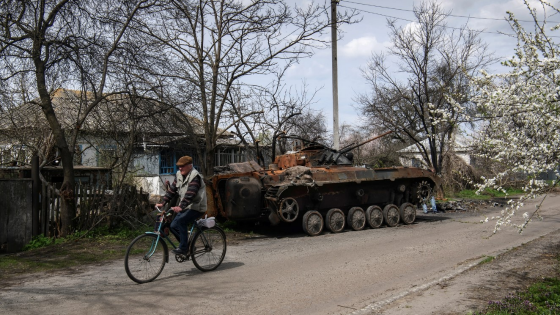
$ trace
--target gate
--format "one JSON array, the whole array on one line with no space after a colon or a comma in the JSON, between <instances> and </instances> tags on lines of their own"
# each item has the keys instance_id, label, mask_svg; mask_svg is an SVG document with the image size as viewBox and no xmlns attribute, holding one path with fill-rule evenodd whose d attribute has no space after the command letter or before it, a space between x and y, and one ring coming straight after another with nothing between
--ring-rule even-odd
<instances>
[{"instance_id":1,"label":"gate","mask_svg":"<svg viewBox=\"0 0 560 315\"><path fill-rule=\"evenodd\" d=\"M32 209L32 191L33 187L31 179L10 179L8 180L0 180L0 190L3 194L0 198L0 252L13 252L20 251L24 245L31 241L33 234L32 235L33 226L32 213L28 210Z\"/></svg>"},{"instance_id":2,"label":"gate","mask_svg":"<svg viewBox=\"0 0 560 315\"><path fill-rule=\"evenodd\" d=\"M0 241L0 253L20 251L34 236L43 235L47 237L52 237L60 235L61 221L61 198L52 185L43 185L39 178L38 160L33 159L32 178L12 179L0 179ZM142 221L149 208L148 196L134 187L127 186L109 190L103 185L86 185L78 182L75 188L75 201L77 214L75 220L75 226L80 230L88 230L101 222L107 222L111 225L117 223L119 219L128 220L129 225Z\"/></svg>"}]
</instances>

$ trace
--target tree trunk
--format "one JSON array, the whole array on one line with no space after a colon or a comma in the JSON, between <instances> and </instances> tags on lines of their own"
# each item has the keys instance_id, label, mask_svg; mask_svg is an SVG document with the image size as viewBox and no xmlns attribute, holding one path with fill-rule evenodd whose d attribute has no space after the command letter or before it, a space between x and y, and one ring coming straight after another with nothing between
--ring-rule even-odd
<instances>
[{"instance_id":1,"label":"tree trunk","mask_svg":"<svg viewBox=\"0 0 560 315\"><path fill-rule=\"evenodd\" d=\"M45 63L40 58L40 54L36 52L34 59L37 71L36 72L37 86L40 97L40 106L47 120L55 141L56 146L59 150L63 168L63 182L60 190L61 198L61 236L65 236L69 234L73 231L74 224L74 220L76 216L76 208L74 196L74 186L75 182L73 164L73 151L69 149L63 128L57 118L52 103L51 96L46 86Z\"/></svg>"},{"instance_id":2,"label":"tree trunk","mask_svg":"<svg viewBox=\"0 0 560 315\"><path fill-rule=\"evenodd\" d=\"M205 152L204 162L202 166L202 171L205 177L209 177L213 175L213 171L215 164L215 158L214 153L215 143L214 145L210 144L207 143L204 150Z\"/></svg>"}]
</instances>

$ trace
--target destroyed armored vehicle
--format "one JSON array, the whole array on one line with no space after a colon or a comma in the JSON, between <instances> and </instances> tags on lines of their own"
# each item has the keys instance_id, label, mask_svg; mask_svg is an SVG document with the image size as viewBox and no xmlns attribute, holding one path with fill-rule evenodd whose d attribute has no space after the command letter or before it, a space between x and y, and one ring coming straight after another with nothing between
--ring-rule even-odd
<instances>
[{"instance_id":1,"label":"destroyed armored vehicle","mask_svg":"<svg viewBox=\"0 0 560 315\"><path fill-rule=\"evenodd\" d=\"M361 230L367 225L372 228L377 228L385 224L392 228L400 223L411 224L416 220L416 211L420 202L425 201L440 182L439 178L432 172L424 169L408 167L398 167L370 169L353 166L351 150L380 137L375 138L337 151L318 143L310 142L303 148L292 153L278 156L268 169L264 169L256 162L233 163L220 169L216 169L217 173L209 179L208 193L213 195L209 200L209 207L218 215L231 220L258 220L267 219L273 224L301 224L305 232L312 236L320 234L324 226L333 233L340 232L346 227L356 230Z\"/></svg>"}]
</instances>

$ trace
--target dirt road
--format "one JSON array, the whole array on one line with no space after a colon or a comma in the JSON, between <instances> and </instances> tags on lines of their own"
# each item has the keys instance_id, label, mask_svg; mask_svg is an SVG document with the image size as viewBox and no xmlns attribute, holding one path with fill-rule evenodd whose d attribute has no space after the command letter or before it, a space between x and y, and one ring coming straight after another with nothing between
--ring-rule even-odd
<instances>
[{"instance_id":1,"label":"dirt road","mask_svg":"<svg viewBox=\"0 0 560 315\"><path fill-rule=\"evenodd\" d=\"M224 264L215 272L201 273L190 262L182 263L170 262L157 281L139 286L127 278L121 261L80 271L33 279L17 286L0 289L0 313L31 314L69 314L78 312L88 314L122 313L126 314L141 313L169 314L174 312L196 314L346 314L403 313L403 309L413 314L429 314L438 309L448 309L454 295L457 302L462 290L468 290L457 283L456 290L449 287L443 292L423 296L437 284L457 279L486 256L495 256L560 229L560 196L554 195L545 200L543 211L544 221L533 222L521 236L509 228L489 238L494 224L480 224L481 213L446 213L425 215L419 212L417 223L412 225L310 237L295 234L282 238L261 239L229 247ZM501 208L490 208L484 212L490 215L498 214ZM534 202L525 207L534 210Z\"/></svg>"}]
</instances>

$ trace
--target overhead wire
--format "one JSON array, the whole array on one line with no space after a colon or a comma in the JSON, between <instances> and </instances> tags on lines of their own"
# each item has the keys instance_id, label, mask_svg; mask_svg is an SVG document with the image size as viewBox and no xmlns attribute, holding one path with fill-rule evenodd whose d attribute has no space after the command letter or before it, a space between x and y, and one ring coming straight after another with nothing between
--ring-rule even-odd
<instances>
[{"instance_id":1,"label":"overhead wire","mask_svg":"<svg viewBox=\"0 0 560 315\"><path fill-rule=\"evenodd\" d=\"M385 14L370 11L359 8L351 7L339 4L338 6L340 7L358 11L397 20L401 20L409 22L417 22L408 18L397 17ZM344 2L361 5L369 6L378 7L386 9L391 9L401 11L413 12L413 10L394 8L375 5L369 4L365 4L352 1L344 0ZM500 32L477 30L471 30L479 33L492 34L504 35L510 37L515 37L517 35ZM453 15L448 15L454 17L484 19L493 19L491 18L481 18L465 16ZM453 29L462 30L463 28L458 27L454 27L445 25L445 26L442 25L441 27ZM498 19L494 18L493 20L498 20L508 22L504 19ZM560 36L549 36L547 37L556 38ZM549 22L552 23L560 23L560 22ZM528 20L523 22L529 22Z\"/></svg>"},{"instance_id":2,"label":"overhead wire","mask_svg":"<svg viewBox=\"0 0 560 315\"><path fill-rule=\"evenodd\" d=\"M397 8L384 6L371 4L367 3L362 3L353 1L345 0L341 0L347 3L350 3L359 5L375 7L385 9L401 11L410 12L414 12L414 10L408 9ZM499 18L481 17L462 15L448 14L448 16L455 17L473 19L487 20L504 21L508 21L504 18ZM520 22L525 22L534 23L534 21L532 20L516 20ZM548 21L548 23L552 23L559 24L560 22L552 21ZM554 15L557 13L553 14Z\"/></svg>"},{"instance_id":3,"label":"overhead wire","mask_svg":"<svg viewBox=\"0 0 560 315\"><path fill-rule=\"evenodd\" d=\"M377 15L397 20L402 20L410 22L416 22L416 21L404 18L392 16L384 14L369 11L362 9L351 7L346 6L342 5L337 6L341 7L358 11L371 14ZM494 32L478 30L472 30L480 33L495 34L504 35L512 37L516 37L515 36L514 34L508 34L500 32ZM441 25L441 27L460 30L464 28L462 28L458 27L446 26Z\"/></svg>"}]
</instances>

